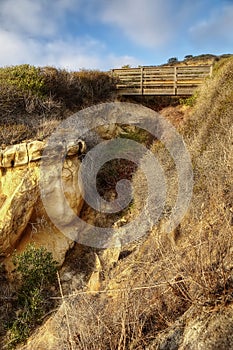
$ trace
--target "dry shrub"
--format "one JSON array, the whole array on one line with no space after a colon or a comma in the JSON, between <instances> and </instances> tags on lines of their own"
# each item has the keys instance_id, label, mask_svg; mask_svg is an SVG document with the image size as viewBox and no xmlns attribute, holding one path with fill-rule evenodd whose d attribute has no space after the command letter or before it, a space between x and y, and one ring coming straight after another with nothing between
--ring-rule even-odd
<instances>
[{"instance_id":1,"label":"dry shrub","mask_svg":"<svg viewBox=\"0 0 233 350\"><path fill-rule=\"evenodd\" d=\"M233 301L233 262L232 176L233 161L232 156L232 123L233 107L232 103L233 79L233 60L229 59L222 66L200 91L194 111L187 123L180 129L185 139L192 159L194 171L194 190L191 205L185 217L173 233L167 234L163 230L164 217L149 237L139 244L135 243L134 252L126 258L120 261L115 269L111 271L104 284L110 288L126 288L127 293L112 292L110 297L96 296L96 302L92 296L86 305L87 309L81 312L82 318L75 326L85 329L89 321L90 334L85 338L86 332L81 333L79 347L83 349L142 349L163 330L169 327L192 306L203 309L207 312L223 309ZM172 162L166 154L163 148L155 144L153 150L157 152L159 159L166 163L165 168L167 176L171 176L172 187L176 181L172 169ZM175 190L171 188L167 201L173 203ZM138 180L138 186L143 193L142 183ZM136 287L147 287L141 290Z\"/></svg>"},{"instance_id":2,"label":"dry shrub","mask_svg":"<svg viewBox=\"0 0 233 350\"><path fill-rule=\"evenodd\" d=\"M0 144L15 144L28 139L33 139L37 137L37 129L40 128L43 121L45 124L44 128L46 128L46 124L51 120L60 120L64 112L60 103L48 97L42 97L31 93L30 91L26 92L19 89L19 87L5 84L0 86L1 91L0 102L0 111L1 115L0 122Z\"/></svg>"},{"instance_id":3,"label":"dry shrub","mask_svg":"<svg viewBox=\"0 0 233 350\"><path fill-rule=\"evenodd\" d=\"M81 109L91 105L112 99L115 88L115 83L112 77L107 73L96 71L89 71L69 72L65 70L50 67L36 68L29 65L11 66L10 67L0 68L0 88L1 92L0 101L0 129L1 137L0 142L6 144L19 142L23 140L37 137L36 127L40 127L42 122L48 120L60 120ZM9 126L7 136L5 125ZM11 132L11 126L13 126L13 132ZM17 137L15 134L18 128ZM45 124L44 129L48 129ZM48 136L46 132L44 137Z\"/></svg>"},{"instance_id":4,"label":"dry shrub","mask_svg":"<svg viewBox=\"0 0 233 350\"><path fill-rule=\"evenodd\" d=\"M222 66L200 91L193 114L188 121L180 130L184 137L192 159L195 180L192 202L185 217L173 233L167 234L163 229L166 215L148 237L133 243L127 249L131 254L123 254L116 267L106 273L102 286L106 292L94 295L78 294L74 297L69 297L67 302L72 338L75 349L143 349L164 330L173 325L190 307L211 312L222 310L233 301L233 273L232 186L232 122L233 108L232 104L233 78L233 60L230 59ZM174 165L162 146L157 143L151 148L165 164L166 175L171 179L171 187L168 193L167 203L174 204L177 182L174 172ZM144 193L143 182L136 181L138 193L137 199L140 203L140 191ZM135 212L140 211L140 205L136 201ZM60 348L68 348L68 343L64 344Z\"/></svg>"},{"instance_id":5,"label":"dry shrub","mask_svg":"<svg viewBox=\"0 0 233 350\"><path fill-rule=\"evenodd\" d=\"M9 124L0 125L0 144L3 148L7 145L11 145L19 143L25 140L33 139L42 140L51 135L51 134L55 129L59 122L59 119L50 119L46 118L40 119L36 120L29 120L26 124L24 120L24 122Z\"/></svg>"},{"instance_id":6,"label":"dry shrub","mask_svg":"<svg viewBox=\"0 0 233 350\"><path fill-rule=\"evenodd\" d=\"M135 253L121 259L117 266L102 283L102 293L87 293L78 291L72 295L66 296L61 307L53 320L53 324L48 327L54 329L54 343L50 349L80 349L87 350L106 349L110 350L121 349L135 349L142 350L157 334L173 324L175 320L187 310L191 303L186 294L186 290L183 281L175 277L168 279L161 260L162 256L155 238L152 234ZM42 331L31 345L35 347L41 347L40 336L44 336Z\"/></svg>"},{"instance_id":7,"label":"dry shrub","mask_svg":"<svg viewBox=\"0 0 233 350\"><path fill-rule=\"evenodd\" d=\"M2 144L4 149L4 145L11 145L19 142L24 139L30 138L31 132L31 130L29 126L24 124L5 124L0 126L0 144Z\"/></svg>"},{"instance_id":8,"label":"dry shrub","mask_svg":"<svg viewBox=\"0 0 233 350\"><path fill-rule=\"evenodd\" d=\"M105 101L111 98L115 87L114 81L109 74L100 71L84 70L77 72L68 72L68 71L51 67L43 67L42 72L45 83L46 94L53 96L54 99L63 103L67 109L78 109L97 103Z\"/></svg>"},{"instance_id":9,"label":"dry shrub","mask_svg":"<svg viewBox=\"0 0 233 350\"><path fill-rule=\"evenodd\" d=\"M176 277L184 282L186 297L194 304L223 307L233 301L232 293L233 289L232 262L233 255L232 237L233 239L232 218L233 209L232 204L232 171L233 167L232 148L232 138L233 134L232 123L233 108L232 104L233 78L233 60L229 58L219 70L216 66L214 77L207 82L201 89L193 114L181 130L185 138L193 162L194 178L194 189L192 201L188 212L180 225L173 234L174 244L169 244L167 237L162 230L156 232L158 239L158 246L161 253L161 262L168 279Z\"/></svg>"},{"instance_id":10,"label":"dry shrub","mask_svg":"<svg viewBox=\"0 0 233 350\"><path fill-rule=\"evenodd\" d=\"M52 327L56 336L52 349L80 349L87 350L106 349L110 350L121 349L144 349L149 340L172 323L178 315L169 306L166 301L162 302L164 290L162 288L141 290L132 290L129 288L114 296L104 295L79 295L66 298L53 321L54 322ZM179 301L179 292L173 293L172 288L168 294L176 301L180 303L180 308L184 308ZM36 348L40 348L42 343L40 336L31 344Z\"/></svg>"}]
</instances>

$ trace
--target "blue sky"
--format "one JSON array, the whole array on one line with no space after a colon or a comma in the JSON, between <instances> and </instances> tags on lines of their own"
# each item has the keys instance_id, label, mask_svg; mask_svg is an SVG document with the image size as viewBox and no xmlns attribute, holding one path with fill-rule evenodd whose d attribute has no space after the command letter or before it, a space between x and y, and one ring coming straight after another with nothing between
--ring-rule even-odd
<instances>
[{"instance_id":1,"label":"blue sky","mask_svg":"<svg viewBox=\"0 0 233 350\"><path fill-rule=\"evenodd\" d=\"M0 66L11 65L26 63L42 66L50 65L78 71L80 68L106 70L128 64L133 66L142 65L154 65L166 63L169 57L176 57L180 59L189 54L196 55L206 53L220 54L225 53L233 53L233 0L91 0L0 0Z\"/></svg>"}]
</instances>

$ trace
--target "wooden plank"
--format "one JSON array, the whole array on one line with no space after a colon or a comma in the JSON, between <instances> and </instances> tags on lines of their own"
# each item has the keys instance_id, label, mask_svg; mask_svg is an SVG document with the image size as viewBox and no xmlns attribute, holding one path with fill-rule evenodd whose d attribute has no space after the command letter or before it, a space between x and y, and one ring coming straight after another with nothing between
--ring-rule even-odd
<instances>
[{"instance_id":1,"label":"wooden plank","mask_svg":"<svg viewBox=\"0 0 233 350\"><path fill-rule=\"evenodd\" d=\"M174 78L174 73L170 75L152 75L144 74L144 80L148 79L153 80L151 79L158 80L166 80L170 79L173 80Z\"/></svg>"},{"instance_id":2,"label":"wooden plank","mask_svg":"<svg viewBox=\"0 0 233 350\"><path fill-rule=\"evenodd\" d=\"M205 71L201 70L199 71L189 70L181 71L177 70L177 74L180 75L185 75L183 74L192 75L197 75L202 74L209 75L209 71Z\"/></svg>"},{"instance_id":3,"label":"wooden plank","mask_svg":"<svg viewBox=\"0 0 233 350\"><path fill-rule=\"evenodd\" d=\"M210 70L211 65L202 65L192 66L186 65L184 66L177 66L177 69L180 70L187 69L194 70L203 69Z\"/></svg>"},{"instance_id":4,"label":"wooden plank","mask_svg":"<svg viewBox=\"0 0 233 350\"><path fill-rule=\"evenodd\" d=\"M125 72L123 71L115 73L116 74L124 76L125 75L132 75L130 74L136 75L140 75L140 70L136 69L138 70L126 71Z\"/></svg>"},{"instance_id":5,"label":"wooden plank","mask_svg":"<svg viewBox=\"0 0 233 350\"><path fill-rule=\"evenodd\" d=\"M183 70L181 71L177 70L177 73L180 74L198 74L196 75L203 73L201 74L205 74L208 75L209 73L209 71L201 70L198 71L194 70Z\"/></svg>"},{"instance_id":6,"label":"wooden plank","mask_svg":"<svg viewBox=\"0 0 233 350\"><path fill-rule=\"evenodd\" d=\"M177 75L179 77L189 77L196 78L194 77L202 78L203 80L207 77L210 76L209 73L203 72L198 72L200 73L194 72L178 72Z\"/></svg>"},{"instance_id":7,"label":"wooden plank","mask_svg":"<svg viewBox=\"0 0 233 350\"><path fill-rule=\"evenodd\" d=\"M167 74L172 74L174 73L174 69L164 70L152 70L144 69L145 74L157 74L155 75L160 74L160 75Z\"/></svg>"},{"instance_id":8,"label":"wooden plank","mask_svg":"<svg viewBox=\"0 0 233 350\"><path fill-rule=\"evenodd\" d=\"M185 86L192 86L190 87L194 86L198 86L202 84L204 82L200 81L195 82L191 81L193 82L189 81L186 81L182 82L178 81L177 84L177 86L182 86L180 87Z\"/></svg>"},{"instance_id":9,"label":"wooden plank","mask_svg":"<svg viewBox=\"0 0 233 350\"><path fill-rule=\"evenodd\" d=\"M120 78L119 83L125 83L126 84L131 82L135 82L140 83L141 79L139 78L140 79L136 78L134 79L121 79Z\"/></svg>"},{"instance_id":10,"label":"wooden plank","mask_svg":"<svg viewBox=\"0 0 233 350\"><path fill-rule=\"evenodd\" d=\"M124 73L131 72L140 72L140 68L129 68L123 69L119 68L121 69L115 69L111 70L114 71L112 72L118 74L120 72Z\"/></svg>"},{"instance_id":11,"label":"wooden plank","mask_svg":"<svg viewBox=\"0 0 233 350\"><path fill-rule=\"evenodd\" d=\"M179 76L178 74L177 79L182 81L183 80L191 80L196 81L194 80L199 80L203 81L206 77L207 76Z\"/></svg>"}]
</instances>

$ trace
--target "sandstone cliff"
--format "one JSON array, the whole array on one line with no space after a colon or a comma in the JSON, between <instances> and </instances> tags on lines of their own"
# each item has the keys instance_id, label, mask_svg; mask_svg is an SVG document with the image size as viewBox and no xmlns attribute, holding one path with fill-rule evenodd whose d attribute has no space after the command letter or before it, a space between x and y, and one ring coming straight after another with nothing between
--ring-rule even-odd
<instances>
[{"instance_id":1,"label":"sandstone cliff","mask_svg":"<svg viewBox=\"0 0 233 350\"><path fill-rule=\"evenodd\" d=\"M64 260L67 250L72 246L73 242L61 233L51 222L48 217L41 201L39 184L40 176L40 162L45 143L41 141L34 141L6 147L1 152L1 174L0 179L1 197L0 220L0 245L1 257L7 257L15 249L22 250L29 242L44 246L53 253L55 259L61 264ZM69 149L68 153L69 157L65 160L62 174L63 186L66 197L73 211L78 215L82 207L83 201L78 184L77 178L80 162L77 157L78 147L72 144ZM58 176L52 166L48 169L51 185L51 191L57 191ZM61 216L60 220L66 221L65 210L63 210L64 203L59 202ZM59 209L55 206L59 203L54 203L54 212Z\"/></svg>"}]
</instances>

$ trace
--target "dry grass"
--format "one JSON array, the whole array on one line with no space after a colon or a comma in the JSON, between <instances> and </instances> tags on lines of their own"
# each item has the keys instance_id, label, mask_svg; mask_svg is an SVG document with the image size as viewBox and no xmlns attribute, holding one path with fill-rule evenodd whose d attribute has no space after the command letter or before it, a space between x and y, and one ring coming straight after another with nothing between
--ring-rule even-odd
<instances>
[{"instance_id":1,"label":"dry grass","mask_svg":"<svg viewBox=\"0 0 233 350\"><path fill-rule=\"evenodd\" d=\"M7 124L0 126L0 144L3 148L7 145L11 145L19 143L25 140L35 139L38 140L43 140L47 137L51 135L51 134L55 129L58 125L59 121L60 120L56 119L43 118L38 120L31 120L25 123L25 120L23 123Z\"/></svg>"},{"instance_id":2,"label":"dry grass","mask_svg":"<svg viewBox=\"0 0 233 350\"><path fill-rule=\"evenodd\" d=\"M131 248L132 253L120 260L115 268L106 272L102 287L105 293L70 296L67 300L70 309L69 314L74 343L77 349L143 349L164 330L172 326L176 320L192 306L210 313L225 309L233 300L233 270L232 189L232 170L233 166L232 153L232 123L233 107L232 103L233 79L233 59L225 62L221 69L217 69L214 78L208 81L200 92L193 114L180 130L184 136L193 161L195 181L193 197L188 213L175 231L169 235L163 231L164 218L145 240ZM166 156L162 148L155 146L154 151L162 152L159 157L164 161ZM61 348L69 349L65 342Z\"/></svg>"}]
</instances>

